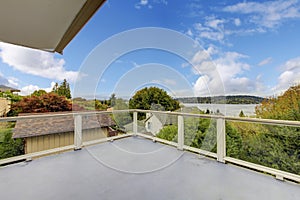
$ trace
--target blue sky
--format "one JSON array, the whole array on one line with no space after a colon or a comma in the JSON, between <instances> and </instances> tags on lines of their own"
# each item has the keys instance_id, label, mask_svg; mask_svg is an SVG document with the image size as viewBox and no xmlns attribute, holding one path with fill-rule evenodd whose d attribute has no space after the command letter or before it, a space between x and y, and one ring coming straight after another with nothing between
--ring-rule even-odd
<instances>
[{"instance_id":1,"label":"blue sky","mask_svg":"<svg viewBox=\"0 0 300 200\"><path fill-rule=\"evenodd\" d=\"M108 0L74 39L66 48L63 55L48 53L0 43L0 83L13 87L21 89L23 94L29 94L35 90L40 89L50 90L54 82L61 82L65 77L71 84L73 90L78 82L81 73L84 63L95 48L116 34L133 29L147 27L155 27L164 28L176 31L196 41L202 47L203 51L195 52L188 61L177 55L157 49L143 49L132 51L115 59L110 65L105 67L105 71L94 83L96 87L92 94L99 98L107 98L113 92L120 96L129 97L137 90L145 86L156 85L167 90L174 96L211 96L221 94L231 95L242 94L265 96L280 94L291 85L300 83L300 2L296 0L258 1L239 1L171 0L132 0L128 1ZM205 70L208 64L214 66L218 73L207 73ZM100 59L106 55L98 55ZM221 86L223 92L218 92ZM204 52L207 57L203 58Z\"/></svg>"}]
</instances>

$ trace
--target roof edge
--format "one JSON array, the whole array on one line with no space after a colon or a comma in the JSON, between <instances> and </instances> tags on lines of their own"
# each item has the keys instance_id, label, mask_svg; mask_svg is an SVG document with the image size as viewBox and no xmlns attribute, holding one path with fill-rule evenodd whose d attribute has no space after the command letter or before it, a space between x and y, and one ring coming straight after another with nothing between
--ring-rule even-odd
<instances>
[{"instance_id":1,"label":"roof edge","mask_svg":"<svg viewBox=\"0 0 300 200\"><path fill-rule=\"evenodd\" d=\"M95 13L104 3L107 0L87 0L77 15L72 22L56 47L53 52L56 52L62 54L64 49L76 35L83 27Z\"/></svg>"}]
</instances>

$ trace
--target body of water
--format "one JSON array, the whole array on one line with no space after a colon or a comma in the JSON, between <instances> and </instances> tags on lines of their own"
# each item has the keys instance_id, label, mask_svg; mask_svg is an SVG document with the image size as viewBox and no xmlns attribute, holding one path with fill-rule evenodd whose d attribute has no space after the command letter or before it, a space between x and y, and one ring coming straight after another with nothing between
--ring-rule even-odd
<instances>
[{"instance_id":1,"label":"body of water","mask_svg":"<svg viewBox=\"0 0 300 200\"><path fill-rule=\"evenodd\" d=\"M197 107L201 110L206 111L207 109L215 113L218 111L226 116L239 116L239 114L241 111L242 110L246 116L255 116L255 107L260 104L193 104L185 103L184 106L189 107Z\"/></svg>"}]
</instances>

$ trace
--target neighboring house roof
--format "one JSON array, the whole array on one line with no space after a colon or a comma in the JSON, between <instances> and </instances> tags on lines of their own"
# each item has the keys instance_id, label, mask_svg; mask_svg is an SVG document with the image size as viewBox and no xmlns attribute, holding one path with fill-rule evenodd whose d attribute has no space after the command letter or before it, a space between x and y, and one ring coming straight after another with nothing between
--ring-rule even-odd
<instances>
[{"instance_id":1,"label":"neighboring house roof","mask_svg":"<svg viewBox=\"0 0 300 200\"><path fill-rule=\"evenodd\" d=\"M0 41L47 51L61 53L65 47L76 35L80 30L94 14L105 1L106 0L28 0L24 1L20 0L1 0L0 13Z\"/></svg>"},{"instance_id":2,"label":"neighboring house roof","mask_svg":"<svg viewBox=\"0 0 300 200\"><path fill-rule=\"evenodd\" d=\"M60 133L70 132L74 131L74 119L72 115L67 116L53 117L44 118L30 119L26 119L18 120L13 131L13 138L23 138L37 136L53 134ZM89 116L82 116L82 130L104 127L114 126L115 123L108 114L98 114L96 115L92 114ZM56 114L69 113L67 112L56 112L58 113L53 113L19 114L19 116L37 115L50 114Z\"/></svg>"},{"instance_id":3,"label":"neighboring house roof","mask_svg":"<svg viewBox=\"0 0 300 200\"><path fill-rule=\"evenodd\" d=\"M19 91L21 90L17 89L3 85L0 85L0 92L4 92L8 91L13 92L21 92Z\"/></svg>"}]
</instances>

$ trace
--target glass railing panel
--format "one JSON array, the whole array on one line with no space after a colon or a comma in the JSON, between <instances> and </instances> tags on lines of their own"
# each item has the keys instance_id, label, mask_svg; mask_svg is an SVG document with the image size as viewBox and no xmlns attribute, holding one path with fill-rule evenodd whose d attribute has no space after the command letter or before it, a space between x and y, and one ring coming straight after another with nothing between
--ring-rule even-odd
<instances>
[{"instance_id":1,"label":"glass railing panel","mask_svg":"<svg viewBox=\"0 0 300 200\"><path fill-rule=\"evenodd\" d=\"M116 110L109 114L110 118L112 119L115 124L116 125L111 126L113 129L118 131L118 134L122 134L131 133L133 132L133 119L132 112L126 111L127 110L122 111Z\"/></svg>"},{"instance_id":2,"label":"glass railing panel","mask_svg":"<svg viewBox=\"0 0 300 200\"><path fill-rule=\"evenodd\" d=\"M160 113L156 113L155 111L154 113L148 112L150 113L146 113L145 119L139 121L141 127L142 133L152 136L153 136L170 141L175 142L177 142L177 123L178 123L176 115L172 115L164 112Z\"/></svg>"},{"instance_id":3,"label":"glass railing panel","mask_svg":"<svg viewBox=\"0 0 300 200\"><path fill-rule=\"evenodd\" d=\"M185 116L184 119L184 136L185 134L184 140L185 138L184 143L185 145L193 147L212 152L216 153L217 139L216 121L215 119L203 118L187 116Z\"/></svg>"},{"instance_id":4,"label":"glass railing panel","mask_svg":"<svg viewBox=\"0 0 300 200\"><path fill-rule=\"evenodd\" d=\"M115 116L118 120L122 119L119 117L124 113L118 113L114 115L110 113L90 113L92 114L84 115L82 117L82 138L83 142L87 142L100 140L105 138L112 137L120 135L127 133L126 132L123 128L124 127L118 126L118 125L114 119Z\"/></svg>"},{"instance_id":5,"label":"glass railing panel","mask_svg":"<svg viewBox=\"0 0 300 200\"><path fill-rule=\"evenodd\" d=\"M226 123L226 144L227 156L247 161L253 163L284 171L285 171L300 175L300 127L293 127L274 125L267 125L255 123L243 122L233 122L231 121Z\"/></svg>"}]
</instances>

